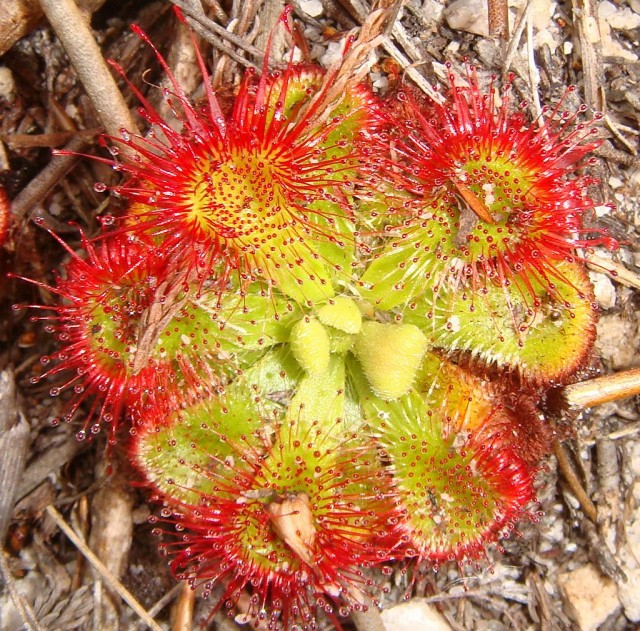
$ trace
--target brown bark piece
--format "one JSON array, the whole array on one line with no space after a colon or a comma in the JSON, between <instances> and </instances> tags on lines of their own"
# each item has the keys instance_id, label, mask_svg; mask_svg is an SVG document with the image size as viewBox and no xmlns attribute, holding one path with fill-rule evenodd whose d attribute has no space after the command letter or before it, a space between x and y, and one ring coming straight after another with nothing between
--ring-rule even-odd
<instances>
[{"instance_id":1,"label":"brown bark piece","mask_svg":"<svg viewBox=\"0 0 640 631\"><path fill-rule=\"evenodd\" d=\"M0 0L0 56L5 53L20 39L29 33L38 23L42 16L42 12L40 8L38 0Z\"/></svg>"},{"instance_id":2,"label":"brown bark piece","mask_svg":"<svg viewBox=\"0 0 640 631\"><path fill-rule=\"evenodd\" d=\"M19 408L16 393L14 377L12 369L0 372L0 479L3 483L0 487L0 542L4 541L11 518L17 493L18 483L24 470L29 442L29 427Z\"/></svg>"}]
</instances>

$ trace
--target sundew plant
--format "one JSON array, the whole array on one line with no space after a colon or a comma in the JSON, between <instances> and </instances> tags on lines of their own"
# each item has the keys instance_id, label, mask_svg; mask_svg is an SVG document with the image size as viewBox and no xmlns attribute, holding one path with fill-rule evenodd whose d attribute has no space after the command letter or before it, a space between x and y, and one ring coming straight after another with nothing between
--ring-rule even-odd
<instances>
[{"instance_id":1,"label":"sundew plant","mask_svg":"<svg viewBox=\"0 0 640 631\"><path fill-rule=\"evenodd\" d=\"M347 81L339 92L333 89L339 71L290 62L277 70L247 71L229 107L217 99L204 58L197 52L206 98L196 105L178 84L161 55L155 52L173 87L163 94L177 122L169 124L129 80L151 132L143 136L128 131L106 141L119 150L107 161L123 178L110 192L127 201L128 210L96 240L83 239L83 254L73 253L50 289L61 298L58 305L40 312L60 344L42 378L56 379L52 395L72 391L65 419L79 424L78 439L108 428L110 448L127 457L159 508L152 521L175 576L217 597L217 608L273 628L315 628L320 615L336 623L351 612L377 603L391 563L430 568L454 560L462 569L512 533L521 519L537 520L535 481L554 435L538 406L549 387L570 383L592 351L597 313L581 250L610 242L604 235L586 230L584 217L594 206L582 168L597 143L592 136L598 117L585 124L582 110L565 113L562 99L532 121L512 101L509 85L483 84L473 65L457 76L451 68L438 103L407 86L382 99L363 81Z\"/></svg>"}]
</instances>

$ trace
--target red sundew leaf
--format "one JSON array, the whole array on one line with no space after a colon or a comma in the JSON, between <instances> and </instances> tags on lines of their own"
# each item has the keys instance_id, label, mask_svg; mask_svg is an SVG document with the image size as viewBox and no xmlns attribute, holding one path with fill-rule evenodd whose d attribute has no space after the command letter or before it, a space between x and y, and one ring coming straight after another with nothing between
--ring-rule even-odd
<instances>
[{"instance_id":1,"label":"red sundew leaf","mask_svg":"<svg viewBox=\"0 0 640 631\"><path fill-rule=\"evenodd\" d=\"M327 449L301 443L308 431L302 422L292 428L294 436L279 435L272 449L255 463L253 480L242 474L217 483L217 491L203 496L197 506L171 504L173 514L166 513L166 520L177 524L181 538L163 547L174 557L171 566L177 577L204 586L206 595L215 584L225 586L225 592L216 607L233 606L244 593L251 593L254 606L248 614L257 619L264 612L272 620L279 619L285 629L297 624L310 629L320 611L347 611L354 606L361 606L360 594L375 591L377 587L366 575L364 570L394 557L393 544L380 538L390 521L398 519L397 511L390 499L388 480L380 469L375 451L367 448L353 435L339 448ZM318 600L326 600L326 606L319 606Z\"/></svg>"},{"instance_id":2,"label":"red sundew leaf","mask_svg":"<svg viewBox=\"0 0 640 631\"><path fill-rule=\"evenodd\" d=\"M219 361L208 347L210 317L179 296L163 331L160 322L151 322L144 316L161 299L158 292L167 273L168 263L158 252L154 245L138 238L120 234L108 237L98 246L82 235L83 258L54 236L72 257L53 287L45 287L60 298L60 304L51 307L31 305L36 309L53 313L33 318L48 323L47 328L59 341L60 348L49 357L42 357L42 363L52 366L39 379L67 374L67 381L51 389L52 396L69 389L74 391L63 419L70 420L87 400L90 404L79 438L100 432L100 421L110 424L110 441L114 443L117 426L125 411L130 417L155 400L175 401L179 393L184 396L191 391L200 391L215 387L219 380L216 374ZM155 342L138 352L138 345L151 323L161 333L152 335Z\"/></svg>"},{"instance_id":3,"label":"red sundew leaf","mask_svg":"<svg viewBox=\"0 0 640 631\"><path fill-rule=\"evenodd\" d=\"M126 155L111 164L129 177L112 191L135 202L136 212L128 217L124 230L149 233L160 240L162 248L196 269L204 279L217 264L221 286L233 270L243 279L262 278L279 286L285 293L302 302L322 300L332 297L331 274L345 263L332 257L345 242L353 241L351 230L343 231L340 220L352 221L356 215L350 199L360 178L355 169L364 162L366 140L384 125L376 99L364 87L346 83L340 98L328 97L330 86L323 81L323 70L288 64L281 73L264 73L256 80L251 70L246 72L230 114L224 117L215 94L209 89L209 77L202 61L200 67L207 90L208 108L196 109L172 76L163 58L153 48L175 91L164 95L184 129L174 130L130 82L126 80L142 105L141 114L164 136L143 138L123 131L123 137L110 139L117 145L129 147L136 154L133 159ZM318 125L315 114L330 105L330 116ZM145 34L136 28L137 34L153 47ZM321 246L326 243L339 245L334 251ZM122 68L111 63L124 76Z\"/></svg>"},{"instance_id":4,"label":"red sundew leaf","mask_svg":"<svg viewBox=\"0 0 640 631\"><path fill-rule=\"evenodd\" d=\"M437 251L451 263L443 265L443 273L453 263L453 275L469 276L482 285L488 278L507 284L515 275L527 282L527 277L551 285L558 261L575 259L577 248L599 245L616 246L615 242L600 231L589 230L584 225L584 215L596 205L587 195L592 179L577 174L581 161L600 143L589 139L597 130L599 115L588 126L576 120L587 108L581 107L571 116L560 111L565 97L553 109L545 108L540 118L531 124L521 112L513 112L508 86L497 100L493 83L484 93L480 89L474 67L469 68L466 87L456 86L454 74L449 75L449 93L444 103L430 102L422 105L411 93L404 93L398 116L409 116L408 122L396 121L401 131L394 146L397 157L396 168L405 169L401 184L416 195L415 218L405 220L404 229L410 232L412 223L418 228L429 213L443 226L428 250ZM372 271L366 280L374 285L377 277ZM600 234L589 239L587 232Z\"/></svg>"},{"instance_id":5,"label":"red sundew leaf","mask_svg":"<svg viewBox=\"0 0 640 631\"><path fill-rule=\"evenodd\" d=\"M135 440L133 450L137 465L165 503L163 520L175 523L180 536L164 547L173 557L171 567L178 577L210 591L214 585L224 585L225 592L217 606L234 606L248 593L252 599L249 617L265 615L289 628L295 623L309 629L324 608L343 610L364 605L364 595L377 587L364 570L393 558L397 542L384 534L399 517L389 479L378 460L374 442L345 419L344 364L336 359L323 376L301 375L287 411L272 402L273 414L255 403L254 377L236 380L228 386L223 396L168 415L162 423L145 423Z\"/></svg>"},{"instance_id":6,"label":"red sundew leaf","mask_svg":"<svg viewBox=\"0 0 640 631\"><path fill-rule=\"evenodd\" d=\"M538 468L519 456L510 428L512 419L500 403L495 388L492 394L483 392L481 380L463 376L463 372L428 353L424 369L415 389L400 399L386 402L367 392L363 377L354 369L352 376L368 419L382 451L404 514L397 524L396 536L404 545L407 556L436 565L445 560L463 561L479 557L487 546L509 533L522 518L536 519L532 509L535 498L534 478Z\"/></svg>"}]
</instances>

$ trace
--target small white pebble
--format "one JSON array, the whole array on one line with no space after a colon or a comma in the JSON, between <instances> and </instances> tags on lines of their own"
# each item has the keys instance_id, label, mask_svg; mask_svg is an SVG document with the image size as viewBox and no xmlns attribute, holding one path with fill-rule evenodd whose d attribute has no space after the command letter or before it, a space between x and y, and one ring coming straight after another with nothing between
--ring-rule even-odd
<instances>
[{"instance_id":1,"label":"small white pebble","mask_svg":"<svg viewBox=\"0 0 640 631\"><path fill-rule=\"evenodd\" d=\"M312 60L316 60L323 56L326 51L326 47L319 44L313 44L310 51L310 56Z\"/></svg>"},{"instance_id":2,"label":"small white pebble","mask_svg":"<svg viewBox=\"0 0 640 631\"><path fill-rule=\"evenodd\" d=\"M597 217L602 217L608 215L610 212L610 207L606 205L601 205L594 208Z\"/></svg>"},{"instance_id":3,"label":"small white pebble","mask_svg":"<svg viewBox=\"0 0 640 631\"><path fill-rule=\"evenodd\" d=\"M389 86L389 82L387 77L384 76L372 82L373 87L376 92L386 92Z\"/></svg>"},{"instance_id":4,"label":"small white pebble","mask_svg":"<svg viewBox=\"0 0 640 631\"><path fill-rule=\"evenodd\" d=\"M618 188L623 185L623 181L619 178L615 176L611 176L608 181L609 185L614 189Z\"/></svg>"},{"instance_id":5,"label":"small white pebble","mask_svg":"<svg viewBox=\"0 0 640 631\"><path fill-rule=\"evenodd\" d=\"M452 41L446 46L446 51L452 54L456 54L459 50L461 46L460 42L456 41Z\"/></svg>"},{"instance_id":6,"label":"small white pebble","mask_svg":"<svg viewBox=\"0 0 640 631\"><path fill-rule=\"evenodd\" d=\"M450 28L454 30L461 30L484 36L488 36L488 11L486 2L482 0L455 0L445 8L445 18Z\"/></svg>"},{"instance_id":7,"label":"small white pebble","mask_svg":"<svg viewBox=\"0 0 640 631\"><path fill-rule=\"evenodd\" d=\"M616 304L616 292L615 287L609 278L604 274L596 272L588 272L593 286L595 299L599 306L605 310L613 308Z\"/></svg>"},{"instance_id":8,"label":"small white pebble","mask_svg":"<svg viewBox=\"0 0 640 631\"><path fill-rule=\"evenodd\" d=\"M327 68L340 61L343 55L344 45L344 41L340 40L342 41L336 42L329 42L329 43L325 52L319 61L323 66Z\"/></svg>"},{"instance_id":9,"label":"small white pebble","mask_svg":"<svg viewBox=\"0 0 640 631\"><path fill-rule=\"evenodd\" d=\"M573 43L570 41L565 41L563 45L563 51L565 55L570 55L573 51Z\"/></svg>"},{"instance_id":10,"label":"small white pebble","mask_svg":"<svg viewBox=\"0 0 640 631\"><path fill-rule=\"evenodd\" d=\"M323 6L320 0L300 0L299 5L300 9L307 15L311 17L320 17L323 13Z\"/></svg>"}]
</instances>

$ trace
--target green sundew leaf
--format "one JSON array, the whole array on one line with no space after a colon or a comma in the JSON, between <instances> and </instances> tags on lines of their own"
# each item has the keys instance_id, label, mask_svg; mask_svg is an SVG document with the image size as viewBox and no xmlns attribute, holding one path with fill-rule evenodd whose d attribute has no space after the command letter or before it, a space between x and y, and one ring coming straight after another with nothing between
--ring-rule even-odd
<instances>
[{"instance_id":1,"label":"green sundew leaf","mask_svg":"<svg viewBox=\"0 0 640 631\"><path fill-rule=\"evenodd\" d=\"M355 334L359 332L362 326L362 315L358 306L354 300L346 296L337 296L318 309L316 313L317 317L324 324L335 328L350 334Z\"/></svg>"},{"instance_id":2,"label":"green sundew leaf","mask_svg":"<svg viewBox=\"0 0 640 631\"><path fill-rule=\"evenodd\" d=\"M394 324L365 321L360 332L355 338L354 353L359 360L373 392L381 398L389 400L400 397L407 393L412 386L427 346L427 339L419 328L410 324Z\"/></svg>"},{"instance_id":3,"label":"green sundew leaf","mask_svg":"<svg viewBox=\"0 0 640 631\"><path fill-rule=\"evenodd\" d=\"M253 365L244 371L239 379L251 390L255 399L259 400L263 408L279 411L285 407L293 395L304 373L294 358L288 345L280 345L271 348Z\"/></svg>"},{"instance_id":4,"label":"green sundew leaf","mask_svg":"<svg viewBox=\"0 0 640 631\"><path fill-rule=\"evenodd\" d=\"M411 205L416 201L410 194L401 189L393 188L389 182L384 180L375 183L375 189L369 185L364 195L359 195L356 200L360 231L375 234L394 229L399 230L399 226L409 217L414 217L415 209Z\"/></svg>"},{"instance_id":5,"label":"green sundew leaf","mask_svg":"<svg viewBox=\"0 0 640 631\"><path fill-rule=\"evenodd\" d=\"M308 373L314 375L320 374L327 370L329 364L331 345L329 336L326 329L317 319L305 316L292 327L289 341L292 353L302 368Z\"/></svg>"},{"instance_id":6,"label":"green sundew leaf","mask_svg":"<svg viewBox=\"0 0 640 631\"><path fill-rule=\"evenodd\" d=\"M346 363L348 374L348 383L360 407L365 422L371 427L374 434L383 440L386 432L403 431L408 418L417 419L422 418L425 410L425 400L416 389L412 389L406 394L393 400L385 400L374 393L368 380L360 364L352 357L348 357Z\"/></svg>"},{"instance_id":7,"label":"green sundew leaf","mask_svg":"<svg viewBox=\"0 0 640 631\"><path fill-rule=\"evenodd\" d=\"M230 353L261 350L286 341L292 325L301 316L299 307L275 291L269 292L257 283L248 287L242 296L235 293L225 293L221 298L218 292L203 295L195 301L198 306L209 314L209 318L213 320L212 334L220 350Z\"/></svg>"},{"instance_id":8,"label":"green sundew leaf","mask_svg":"<svg viewBox=\"0 0 640 631\"><path fill-rule=\"evenodd\" d=\"M91 318L85 330L90 333L88 337L96 351L100 347L109 349L109 355L105 355L104 360L114 364L120 361L126 361L130 352L129 348L133 339L123 336L120 332L123 327L122 318L112 316L110 305L96 303L91 311ZM138 318L134 321L132 317L128 329L133 329L132 324L137 324Z\"/></svg>"},{"instance_id":9,"label":"green sundew leaf","mask_svg":"<svg viewBox=\"0 0 640 631\"><path fill-rule=\"evenodd\" d=\"M374 100L367 88L361 85L351 85L343 95L341 101L331 112L328 118L330 122L331 130L323 144L327 149L327 156L333 158L349 157L356 139L363 133L377 126L380 115L377 111L380 107ZM350 175L355 172L359 162L352 159L354 170L346 171ZM345 171L341 171L335 175L340 177Z\"/></svg>"},{"instance_id":10,"label":"green sundew leaf","mask_svg":"<svg viewBox=\"0 0 640 631\"><path fill-rule=\"evenodd\" d=\"M340 355L344 355L353 349L355 340L355 336L330 326L325 326L326 330L329 336L331 353L334 353Z\"/></svg>"},{"instance_id":11,"label":"green sundew leaf","mask_svg":"<svg viewBox=\"0 0 640 631\"><path fill-rule=\"evenodd\" d=\"M262 450L259 433L264 423L261 410L252 399L252 393L243 382L231 385L225 394L200 401L182 410L169 412L167 418L159 419L143 424L134 440L134 461L144 474L149 484L168 498L175 501L198 505L203 494L228 493L235 487L233 478L247 468L243 461L243 453Z\"/></svg>"},{"instance_id":12,"label":"green sundew leaf","mask_svg":"<svg viewBox=\"0 0 640 631\"><path fill-rule=\"evenodd\" d=\"M407 228L400 237L394 238L378 253L364 272L360 280L360 293L363 298L373 303L375 307L381 310L388 310L415 299L424 293L442 267L442 263L438 255L442 239L443 228L437 221L426 221L423 226Z\"/></svg>"},{"instance_id":13,"label":"green sundew leaf","mask_svg":"<svg viewBox=\"0 0 640 631\"><path fill-rule=\"evenodd\" d=\"M328 272L334 286L340 281L345 281L350 278L352 265L356 257L355 241L353 234L355 229L353 222L346 218L344 208L336 202L324 201L316 201L308 206L308 221L314 224L313 232L317 235L314 241L314 250L320 257Z\"/></svg>"},{"instance_id":14,"label":"green sundew leaf","mask_svg":"<svg viewBox=\"0 0 640 631\"><path fill-rule=\"evenodd\" d=\"M596 315L591 284L582 265L578 263L557 262L556 267L557 277L552 279L553 288L549 290L548 283L530 279L530 287L524 287L522 279L515 277L509 286L487 283L485 291L442 290L436 298L430 328L426 331L434 345L453 351L465 351L485 363L516 370L526 379L536 383L560 381L575 371L585 359L595 339L595 323ZM532 306L532 291L540 306Z\"/></svg>"},{"instance_id":15,"label":"green sundew leaf","mask_svg":"<svg viewBox=\"0 0 640 631\"><path fill-rule=\"evenodd\" d=\"M299 67L290 69L286 72L271 78L267 106L267 117L270 124L278 101L283 101L283 115L288 118L293 117L303 104L308 101L321 85L323 76L322 68L306 67ZM286 90L283 91L285 77L287 81Z\"/></svg>"},{"instance_id":16,"label":"green sundew leaf","mask_svg":"<svg viewBox=\"0 0 640 631\"><path fill-rule=\"evenodd\" d=\"M280 291L300 305L309 306L319 302L323 302L333 297L335 293L332 282L332 275L325 261L318 252L321 241L303 234L302 238L292 232L282 231L270 242L269 247L262 248L254 256L256 265L265 278L270 279Z\"/></svg>"},{"instance_id":17,"label":"green sundew leaf","mask_svg":"<svg viewBox=\"0 0 640 631\"><path fill-rule=\"evenodd\" d=\"M190 299L184 305L169 322L165 329L158 338L154 355L166 359L172 359L179 353L190 347L194 353L216 353L215 346L211 342L216 326L208 312Z\"/></svg>"},{"instance_id":18,"label":"green sundew leaf","mask_svg":"<svg viewBox=\"0 0 640 631\"><path fill-rule=\"evenodd\" d=\"M344 429L353 429L345 427L345 358L332 354L327 368L323 373L313 375L307 374L301 379L287 411L286 418L291 422L304 423L306 427L311 428L315 425L323 437L332 436L338 441ZM351 421L353 421L353 409L351 409Z\"/></svg>"}]
</instances>

